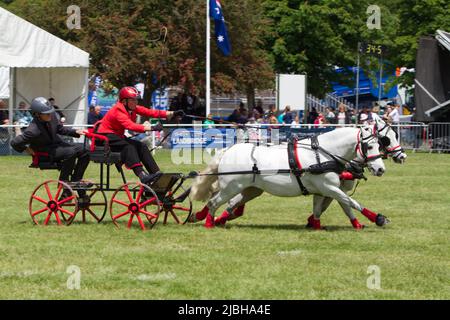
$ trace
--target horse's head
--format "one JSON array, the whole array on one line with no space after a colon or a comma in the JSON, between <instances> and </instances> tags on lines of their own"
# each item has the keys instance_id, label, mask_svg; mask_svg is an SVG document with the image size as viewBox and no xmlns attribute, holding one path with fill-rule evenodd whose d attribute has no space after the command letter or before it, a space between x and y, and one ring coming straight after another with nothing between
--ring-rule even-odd
<instances>
[{"instance_id":1,"label":"horse's head","mask_svg":"<svg viewBox=\"0 0 450 320\"><path fill-rule=\"evenodd\" d=\"M375 126L378 137L378 139L382 152L386 155L390 155L396 163L402 163L406 160L407 156L398 141L398 133L392 129L393 128L380 119L377 119Z\"/></svg>"},{"instance_id":2,"label":"horse's head","mask_svg":"<svg viewBox=\"0 0 450 320\"><path fill-rule=\"evenodd\" d=\"M369 168L370 172L375 176L382 176L386 170L379 147L380 147L377 134L376 127L374 126L364 125L360 130L358 142L356 149L357 156L356 157L356 161L361 163Z\"/></svg>"}]
</instances>

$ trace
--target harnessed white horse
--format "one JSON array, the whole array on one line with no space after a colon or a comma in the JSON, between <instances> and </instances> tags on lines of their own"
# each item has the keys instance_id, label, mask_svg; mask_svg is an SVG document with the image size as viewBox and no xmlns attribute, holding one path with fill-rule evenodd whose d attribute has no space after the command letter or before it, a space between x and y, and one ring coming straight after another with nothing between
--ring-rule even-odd
<instances>
[{"instance_id":1,"label":"harnessed white horse","mask_svg":"<svg viewBox=\"0 0 450 320\"><path fill-rule=\"evenodd\" d=\"M319 163L335 162L343 164L351 162L345 159L355 159L362 164L366 164L373 175L380 176L386 171L379 150L379 140L385 138L393 138L385 148L400 158L401 149L393 148L396 142L395 135L385 128L381 130L376 126L366 126L361 129L353 128L338 129L319 136L317 153L311 146L311 139L300 140L297 144L297 155L299 164L306 169L298 181L289 164L289 159L286 145L266 147L249 144L238 144L220 153L197 178L192 187L191 195L194 200L204 201L209 200L206 206L199 212L192 216L190 223L206 219L206 227L214 227L214 214L221 205L232 200L232 205L228 208L230 212L262 194L265 191L275 196L292 197L305 194L304 189L309 193L327 198L335 199L343 206L353 208L361 212L372 221L380 225L384 225L388 221L384 216L376 214L360 205L340 189L341 183L339 176L336 172L328 172L320 174L314 174L308 171ZM321 206L315 205L315 214L322 213ZM385 135L380 135L380 131L385 131Z\"/></svg>"}]
</instances>

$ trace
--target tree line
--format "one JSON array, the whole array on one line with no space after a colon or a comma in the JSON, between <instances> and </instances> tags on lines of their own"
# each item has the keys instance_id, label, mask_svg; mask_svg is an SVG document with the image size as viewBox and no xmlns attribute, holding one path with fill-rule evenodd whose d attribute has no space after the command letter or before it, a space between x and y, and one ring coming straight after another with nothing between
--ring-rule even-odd
<instances>
[{"instance_id":1,"label":"tree line","mask_svg":"<svg viewBox=\"0 0 450 320\"><path fill-rule=\"evenodd\" d=\"M357 43L362 41L380 44L388 48L385 58L393 68L403 66L414 69L418 40L421 35L434 34L437 29L450 30L450 2L446 0L306 0L221 0L232 49L232 56L224 57L216 47L212 32L212 90L216 93L246 93L252 105L255 89L269 89L274 87L275 73L306 73L308 77L308 89L310 93L320 96L330 91L332 81L350 82L351 74L338 74L334 72L335 66L354 66L356 62ZM120 87L138 81L144 81L148 92L162 85L177 85L194 94L204 96L205 89L206 1L190 0L132 0L128 1L92 0L11 0L0 2L1 6L49 32L89 52L91 56L91 71L109 80L112 86ZM71 29L67 27L68 14L67 9L70 5L78 5L81 11L81 29ZM369 29L367 23L369 16L366 9L375 3L380 9L380 29ZM376 59L365 58L362 67L369 71L378 69ZM406 73L395 81L412 85L413 75Z\"/></svg>"}]
</instances>

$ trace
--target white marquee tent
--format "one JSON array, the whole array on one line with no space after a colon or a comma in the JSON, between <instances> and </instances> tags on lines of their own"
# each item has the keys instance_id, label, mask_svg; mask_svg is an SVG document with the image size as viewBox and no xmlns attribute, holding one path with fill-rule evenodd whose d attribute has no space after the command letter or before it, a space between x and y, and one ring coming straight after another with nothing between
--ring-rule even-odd
<instances>
[{"instance_id":1,"label":"white marquee tent","mask_svg":"<svg viewBox=\"0 0 450 320\"><path fill-rule=\"evenodd\" d=\"M65 114L69 124L84 124L87 112L89 54L82 50L41 29L4 9L0 7L0 97L9 98L9 116L12 121L13 110L21 100L29 104L33 98L39 96L55 98L56 103Z\"/></svg>"}]
</instances>

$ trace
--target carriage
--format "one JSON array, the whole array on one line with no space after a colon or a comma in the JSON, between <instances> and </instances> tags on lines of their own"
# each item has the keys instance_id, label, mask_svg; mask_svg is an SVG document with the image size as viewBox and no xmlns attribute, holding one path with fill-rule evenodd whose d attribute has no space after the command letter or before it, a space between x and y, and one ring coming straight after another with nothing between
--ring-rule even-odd
<instances>
[{"instance_id":1,"label":"carriage","mask_svg":"<svg viewBox=\"0 0 450 320\"><path fill-rule=\"evenodd\" d=\"M47 225L53 223L60 225L69 225L78 220L85 223L91 220L98 223L103 222L108 210L113 223L118 227L125 226L129 228L137 226L144 230L153 228L161 218L166 225L171 218L177 224L184 224L189 218L192 213L192 202L189 197L189 189L184 188L183 184L188 177L180 173L165 173L156 181L149 185L145 185L139 182L128 182L124 173L119 153L111 151L106 137L93 133L87 133L84 144L89 150L91 162L99 164L100 181L96 183L86 182L66 182L55 180L47 180L38 185L31 194L29 202L29 212L34 223L38 225ZM36 154L30 167L45 170L60 170L62 164L46 157L40 157ZM123 184L116 188L111 187L111 168L114 165L120 175ZM114 192L108 203L106 192ZM105 141L100 147L95 141L99 139Z\"/></svg>"}]
</instances>

